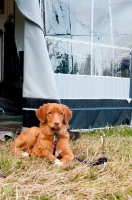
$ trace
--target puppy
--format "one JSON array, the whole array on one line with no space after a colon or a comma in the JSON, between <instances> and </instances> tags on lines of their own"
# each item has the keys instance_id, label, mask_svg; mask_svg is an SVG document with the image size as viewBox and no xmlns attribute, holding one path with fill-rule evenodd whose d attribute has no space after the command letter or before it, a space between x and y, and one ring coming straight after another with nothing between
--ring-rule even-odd
<instances>
[{"instance_id":1,"label":"puppy","mask_svg":"<svg viewBox=\"0 0 132 200\"><path fill-rule=\"evenodd\" d=\"M66 106L62 104L50 103L49 103L42 106L38 109L36 111L36 115L40 122L40 126L38 127L34 127L30 128L23 132L16 138L15 143L11 151L13 154L17 154L25 156L29 156L28 155L36 157L44 157L51 161L52 161L59 165L65 164L70 161L74 159L74 156L72 152L68 143L69 139L68 126L69 128L68 122L72 116L72 111ZM58 140L56 147L55 147L54 143L54 139L55 135L57 135L59 139ZM53 151L55 151L55 155L53 155Z\"/></svg>"}]
</instances>

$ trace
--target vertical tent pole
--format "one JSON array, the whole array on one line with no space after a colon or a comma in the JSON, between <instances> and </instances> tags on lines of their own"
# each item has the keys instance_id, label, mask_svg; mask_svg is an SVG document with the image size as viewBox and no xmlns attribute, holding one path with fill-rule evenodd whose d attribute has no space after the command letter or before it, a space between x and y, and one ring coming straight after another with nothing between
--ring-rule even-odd
<instances>
[{"instance_id":1,"label":"vertical tent pole","mask_svg":"<svg viewBox=\"0 0 132 200\"><path fill-rule=\"evenodd\" d=\"M132 96L132 51L130 54L130 84L129 97L131 100ZM130 110L131 114L130 126L132 126L132 110L131 111Z\"/></svg>"}]
</instances>

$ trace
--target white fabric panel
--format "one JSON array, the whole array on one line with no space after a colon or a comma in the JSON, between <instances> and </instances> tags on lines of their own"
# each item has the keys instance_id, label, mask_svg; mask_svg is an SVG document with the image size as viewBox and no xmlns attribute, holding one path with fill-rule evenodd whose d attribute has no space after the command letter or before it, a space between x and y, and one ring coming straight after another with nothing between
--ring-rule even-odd
<instances>
[{"instance_id":1,"label":"white fabric panel","mask_svg":"<svg viewBox=\"0 0 132 200\"><path fill-rule=\"evenodd\" d=\"M43 33L40 28L30 21L26 19L25 22L25 38L24 43L25 41L24 50L24 76L23 93L23 97L43 98L46 99L59 99L59 97L56 88L53 71L51 66L45 40Z\"/></svg>"},{"instance_id":2,"label":"white fabric panel","mask_svg":"<svg viewBox=\"0 0 132 200\"><path fill-rule=\"evenodd\" d=\"M40 11L38 0L15 0L19 9L24 16L31 21L32 21L38 25L43 29L43 22L41 16L41 9Z\"/></svg>"},{"instance_id":3,"label":"white fabric panel","mask_svg":"<svg viewBox=\"0 0 132 200\"><path fill-rule=\"evenodd\" d=\"M124 78L106 77L78 75L69 75L59 74L55 74L54 73L57 86L58 94L59 92L60 99L128 99L129 101L129 91L130 79L128 78Z\"/></svg>"},{"instance_id":4,"label":"white fabric panel","mask_svg":"<svg viewBox=\"0 0 132 200\"><path fill-rule=\"evenodd\" d=\"M21 12L25 17L24 44L24 74L23 93L23 97L34 98L55 99L59 99L58 93L56 89L56 86L54 76L49 57L43 32L42 28L43 26L39 4L37 0L16 0L17 5Z\"/></svg>"}]
</instances>

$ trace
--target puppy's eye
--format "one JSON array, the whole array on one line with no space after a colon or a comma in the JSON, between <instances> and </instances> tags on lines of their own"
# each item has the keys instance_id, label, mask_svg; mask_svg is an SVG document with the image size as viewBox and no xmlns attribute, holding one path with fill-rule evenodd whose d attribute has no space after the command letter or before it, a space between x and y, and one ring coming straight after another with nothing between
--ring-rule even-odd
<instances>
[{"instance_id":1,"label":"puppy's eye","mask_svg":"<svg viewBox=\"0 0 132 200\"><path fill-rule=\"evenodd\" d=\"M60 115L63 115L63 112L60 112Z\"/></svg>"},{"instance_id":2,"label":"puppy's eye","mask_svg":"<svg viewBox=\"0 0 132 200\"><path fill-rule=\"evenodd\" d=\"M48 112L49 115L52 115L52 112Z\"/></svg>"}]
</instances>

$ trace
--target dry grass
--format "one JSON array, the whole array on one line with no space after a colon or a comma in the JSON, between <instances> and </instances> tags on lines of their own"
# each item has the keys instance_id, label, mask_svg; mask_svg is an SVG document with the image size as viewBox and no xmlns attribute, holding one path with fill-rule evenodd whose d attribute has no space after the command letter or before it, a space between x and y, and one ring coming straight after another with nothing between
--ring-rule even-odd
<instances>
[{"instance_id":1,"label":"dry grass","mask_svg":"<svg viewBox=\"0 0 132 200\"><path fill-rule=\"evenodd\" d=\"M44 159L24 158L24 159L14 156L10 155L10 148L13 141L1 142L0 147L2 162L3 167L6 178L0 178L0 199L3 200L63 200L113 200L117 199L120 200L132 200L132 130L129 128L115 127L117 128L111 129L99 130L92 133L88 132L82 134L82 138L80 142L70 142L74 153L76 157L84 158L84 159L92 161L96 159L98 156L102 156L102 146L100 138L100 133L105 133L106 139L105 149L108 160L104 169L103 170L103 165L90 167L77 161L73 161L65 166L58 167Z\"/></svg>"}]
</instances>

